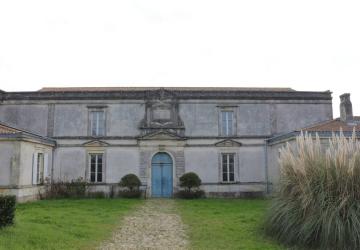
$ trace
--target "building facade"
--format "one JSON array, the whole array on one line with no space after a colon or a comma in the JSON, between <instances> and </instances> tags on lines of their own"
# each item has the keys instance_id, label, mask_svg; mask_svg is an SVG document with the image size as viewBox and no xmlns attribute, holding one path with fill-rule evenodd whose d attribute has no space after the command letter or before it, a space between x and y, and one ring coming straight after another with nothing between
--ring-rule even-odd
<instances>
[{"instance_id":1,"label":"building facade","mask_svg":"<svg viewBox=\"0 0 360 250\"><path fill-rule=\"evenodd\" d=\"M33 173L39 173L39 166L45 168L40 179L59 180L70 180L82 177L92 184L92 190L108 192L116 185L125 174L132 173L140 177L146 194L153 197L171 197L178 189L179 177L186 172L194 172L198 174L203 183L201 188L210 196L225 196L238 197L248 193L265 193L271 190L270 161L267 139L320 122L332 119L332 98L330 92L302 92L288 89L206 88L46 88L35 92L0 92L0 122L5 126L23 131L40 138L41 145L25 151L33 157L20 159L26 161L26 165L19 164L28 171L27 182L10 181L7 177L0 177L0 188L7 191L27 187L40 187L43 182L34 180ZM14 172L13 159L2 150L0 156L2 160L1 175L8 169ZM0 148L5 141L6 133L0 133Z\"/></svg>"}]
</instances>

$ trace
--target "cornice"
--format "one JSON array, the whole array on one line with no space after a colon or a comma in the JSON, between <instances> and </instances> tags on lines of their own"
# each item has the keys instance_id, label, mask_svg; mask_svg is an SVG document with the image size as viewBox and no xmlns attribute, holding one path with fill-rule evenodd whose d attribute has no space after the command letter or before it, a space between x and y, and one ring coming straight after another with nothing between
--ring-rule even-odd
<instances>
[{"instance_id":1,"label":"cornice","mask_svg":"<svg viewBox=\"0 0 360 250\"><path fill-rule=\"evenodd\" d=\"M102 136L98 137L88 136L52 136L51 139L58 140L135 140L139 139L139 136ZM218 140L237 139L266 139L271 138L271 135L241 135L237 136L226 137L222 136L184 136L187 140L196 139L214 139Z\"/></svg>"},{"instance_id":2,"label":"cornice","mask_svg":"<svg viewBox=\"0 0 360 250\"><path fill-rule=\"evenodd\" d=\"M139 100L166 99L196 99L201 100L206 99L210 99L227 100L225 99L236 100L240 99L249 100L332 100L331 92L327 91L323 92L287 91L260 91L238 90L216 90L170 90L172 91L160 88L155 90L146 90L100 91L66 91L62 92L58 91L28 92L0 92L0 98L2 95L4 100L111 100L121 99L128 100Z\"/></svg>"}]
</instances>

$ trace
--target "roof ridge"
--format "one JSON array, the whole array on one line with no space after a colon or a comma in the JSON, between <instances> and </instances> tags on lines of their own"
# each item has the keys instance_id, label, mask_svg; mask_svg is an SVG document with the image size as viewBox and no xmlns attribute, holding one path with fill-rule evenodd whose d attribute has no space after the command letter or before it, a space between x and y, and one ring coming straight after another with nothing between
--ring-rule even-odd
<instances>
[{"instance_id":1,"label":"roof ridge","mask_svg":"<svg viewBox=\"0 0 360 250\"><path fill-rule=\"evenodd\" d=\"M356 131L360 131L360 123L356 122L352 124L352 123L342 121L338 118L327 121L321 122L305 128L301 129L303 131L307 131L307 132L311 131L315 132L317 131L321 132L326 131L341 131L339 130L348 131L353 131L354 127Z\"/></svg>"},{"instance_id":2,"label":"roof ridge","mask_svg":"<svg viewBox=\"0 0 360 250\"><path fill-rule=\"evenodd\" d=\"M55 141L51 138L46 136L43 136L34 132L27 130L22 128L16 127L7 123L0 121L0 126L6 127L12 130L18 131L14 133L23 133L33 136L48 140Z\"/></svg>"},{"instance_id":3,"label":"roof ridge","mask_svg":"<svg viewBox=\"0 0 360 250\"><path fill-rule=\"evenodd\" d=\"M66 92L71 91L77 92L78 91L135 91L158 90L162 90L160 89L168 90L191 91L197 90L200 91L226 91L230 90L257 91L275 91L288 92L295 91L294 89L287 87L163 87L159 86L147 87L114 87L108 86L110 87L44 87L37 91L40 92L53 92L62 91Z\"/></svg>"},{"instance_id":4,"label":"roof ridge","mask_svg":"<svg viewBox=\"0 0 360 250\"><path fill-rule=\"evenodd\" d=\"M339 118L334 118L336 119L331 119L323 121L318 122L311 125L307 127L302 128L299 130L294 130L297 131L304 131L308 129L309 129L322 125L332 122L338 119Z\"/></svg>"}]
</instances>

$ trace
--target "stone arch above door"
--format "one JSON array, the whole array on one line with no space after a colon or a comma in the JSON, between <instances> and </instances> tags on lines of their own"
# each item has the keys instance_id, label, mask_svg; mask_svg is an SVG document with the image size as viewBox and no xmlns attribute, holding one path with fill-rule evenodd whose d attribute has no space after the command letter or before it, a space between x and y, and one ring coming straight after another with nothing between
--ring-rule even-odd
<instances>
[{"instance_id":1,"label":"stone arch above door","mask_svg":"<svg viewBox=\"0 0 360 250\"><path fill-rule=\"evenodd\" d=\"M174 167L174 178L173 182L175 187L177 185L177 181L180 176L185 173L185 165L184 148L180 147L175 149L176 148L167 148L159 150L159 147L155 148L152 148L144 147L140 149L140 158L139 175L141 180L143 184L147 185L149 180L148 179L148 178L150 174L151 162L152 158L156 153L161 152L165 152L172 156Z\"/></svg>"}]
</instances>

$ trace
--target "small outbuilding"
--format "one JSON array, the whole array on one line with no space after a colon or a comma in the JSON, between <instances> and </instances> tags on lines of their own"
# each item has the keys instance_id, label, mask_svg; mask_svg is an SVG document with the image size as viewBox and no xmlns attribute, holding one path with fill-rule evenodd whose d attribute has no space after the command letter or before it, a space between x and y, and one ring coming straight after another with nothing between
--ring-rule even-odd
<instances>
[{"instance_id":1,"label":"small outbuilding","mask_svg":"<svg viewBox=\"0 0 360 250\"><path fill-rule=\"evenodd\" d=\"M25 130L14 127L4 123L0 123L0 166L0 194L8 195L16 195L19 201L24 201L36 199L43 190L44 183L51 180L50 179L52 168L53 150L55 146L55 141L49 138L41 136Z\"/></svg>"}]
</instances>

